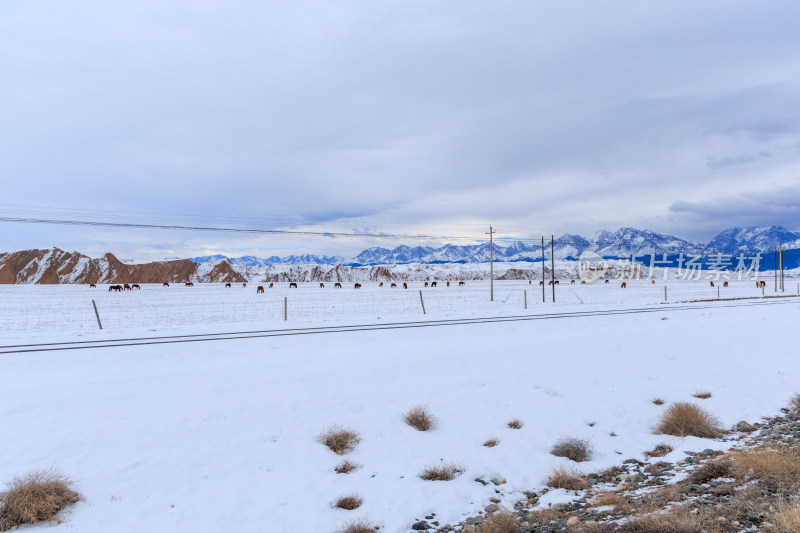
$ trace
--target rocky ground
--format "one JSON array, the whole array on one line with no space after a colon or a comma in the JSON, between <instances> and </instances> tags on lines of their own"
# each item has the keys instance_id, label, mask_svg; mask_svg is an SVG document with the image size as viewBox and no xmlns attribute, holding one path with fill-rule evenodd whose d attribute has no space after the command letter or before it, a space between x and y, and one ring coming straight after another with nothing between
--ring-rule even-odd
<instances>
[{"instance_id":1,"label":"rocky ground","mask_svg":"<svg viewBox=\"0 0 800 533\"><path fill-rule=\"evenodd\" d=\"M664 533L765 531L800 532L800 411L785 409L782 415L751 424L742 421L722 439L734 445L729 452L706 450L686 453L686 457L674 463L662 461L659 457L670 453L668 447L653 450L645 461L630 459L611 469L574 479L574 501L545 507L539 504L540 497L551 489L525 492L525 498L515 504L513 510L499 507L500 500L487 506L483 513L456 524L439 524L434 514L418 519L411 527L412 531L480 533L538 533L568 531L582 533L641 532Z\"/></svg>"}]
</instances>

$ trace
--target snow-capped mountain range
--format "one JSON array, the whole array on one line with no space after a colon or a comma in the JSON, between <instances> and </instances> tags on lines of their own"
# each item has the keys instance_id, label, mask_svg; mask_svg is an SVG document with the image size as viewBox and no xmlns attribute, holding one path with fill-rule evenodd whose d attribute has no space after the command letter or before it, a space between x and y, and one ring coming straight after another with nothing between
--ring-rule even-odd
<instances>
[{"instance_id":1,"label":"snow-capped mountain range","mask_svg":"<svg viewBox=\"0 0 800 533\"><path fill-rule=\"evenodd\" d=\"M800 233L787 230L781 226L730 228L723 231L706 244L686 240L675 236L627 227L612 232L600 231L589 237L566 234L554 240L555 258L561 260L577 259L583 251L589 250L607 258L618 258L654 254L689 254L706 255L720 253L735 254L741 251L754 252L770 252L782 242L784 249L800 249ZM449 263L477 263L488 262L490 258L490 247L488 242L474 245L457 245L449 244L439 247L418 246L414 247L403 245L390 249L378 247L368 248L352 258L309 254L262 258L251 256L232 258L221 255L215 255L189 258L194 263L214 263L226 259L233 265L260 267L279 264L292 265L301 264L367 266L418 263L426 264ZM494 242L494 260L508 262L541 260L542 254L541 244L534 241L519 240ZM550 243L545 241L545 257L550 258Z\"/></svg>"}]
</instances>

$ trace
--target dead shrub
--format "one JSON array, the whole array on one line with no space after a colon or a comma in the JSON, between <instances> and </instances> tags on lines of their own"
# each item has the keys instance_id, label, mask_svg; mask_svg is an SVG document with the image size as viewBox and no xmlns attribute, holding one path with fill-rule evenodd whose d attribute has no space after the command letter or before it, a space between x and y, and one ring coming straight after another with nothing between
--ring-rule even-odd
<instances>
[{"instance_id":1,"label":"dead shrub","mask_svg":"<svg viewBox=\"0 0 800 533\"><path fill-rule=\"evenodd\" d=\"M341 509L348 510L354 510L360 507L363 503L363 499L359 495L355 494L352 494L341 497L335 502L334 506Z\"/></svg>"},{"instance_id":2,"label":"dead shrub","mask_svg":"<svg viewBox=\"0 0 800 533\"><path fill-rule=\"evenodd\" d=\"M520 429L525 425L521 421L517 419L513 419L507 423L507 426L512 429Z\"/></svg>"},{"instance_id":3,"label":"dead shrub","mask_svg":"<svg viewBox=\"0 0 800 533\"><path fill-rule=\"evenodd\" d=\"M700 399L707 399L711 397L712 395L713 394L708 391L698 391L693 394L693 397Z\"/></svg>"},{"instance_id":4,"label":"dead shrub","mask_svg":"<svg viewBox=\"0 0 800 533\"><path fill-rule=\"evenodd\" d=\"M405 413L404 418L405 422L410 426L419 431L428 431L435 428L436 423L436 419L428 410L426 406L417 406Z\"/></svg>"},{"instance_id":5,"label":"dead shrub","mask_svg":"<svg viewBox=\"0 0 800 533\"><path fill-rule=\"evenodd\" d=\"M507 509L501 509L496 512L486 516L483 523L478 530L481 533L518 533L523 529L516 513Z\"/></svg>"},{"instance_id":6,"label":"dead shrub","mask_svg":"<svg viewBox=\"0 0 800 533\"><path fill-rule=\"evenodd\" d=\"M792 414L800 416L800 394L796 394L790 399L789 404L789 409Z\"/></svg>"},{"instance_id":7,"label":"dead shrub","mask_svg":"<svg viewBox=\"0 0 800 533\"><path fill-rule=\"evenodd\" d=\"M718 478L730 476L731 472L731 465L728 461L722 460L723 461L708 462L692 472L687 479L688 482L694 484L702 484Z\"/></svg>"},{"instance_id":8,"label":"dead shrub","mask_svg":"<svg viewBox=\"0 0 800 533\"><path fill-rule=\"evenodd\" d=\"M760 448L751 451L733 452L728 455L733 460L733 474L737 479L754 478L766 484L769 488L792 487L800 484L800 450L793 448L780 448L776 449Z\"/></svg>"},{"instance_id":9,"label":"dead shrub","mask_svg":"<svg viewBox=\"0 0 800 533\"><path fill-rule=\"evenodd\" d=\"M24 524L32 524L52 519L63 509L81 500L81 496L71 488L72 481L54 470L42 470L19 477L15 477L7 486L7 492L0 494L0 531L6 531Z\"/></svg>"},{"instance_id":10,"label":"dead shrub","mask_svg":"<svg viewBox=\"0 0 800 533\"><path fill-rule=\"evenodd\" d=\"M673 449L670 445L661 443L655 446L656 447L652 450L644 453L649 457L661 457L665 456L673 451Z\"/></svg>"},{"instance_id":11,"label":"dead shrub","mask_svg":"<svg viewBox=\"0 0 800 533\"><path fill-rule=\"evenodd\" d=\"M577 462L583 462L589 460L592 454L590 440L573 437L563 437L551 448L551 454L560 457L564 457Z\"/></svg>"},{"instance_id":12,"label":"dead shrub","mask_svg":"<svg viewBox=\"0 0 800 533\"><path fill-rule=\"evenodd\" d=\"M359 464L352 462L348 460L344 460L344 461L335 467L334 471L339 474L347 474L351 472L360 468Z\"/></svg>"},{"instance_id":13,"label":"dead shrub","mask_svg":"<svg viewBox=\"0 0 800 533\"><path fill-rule=\"evenodd\" d=\"M677 436L681 437L692 436L703 438L717 438L725 434L718 419L707 411L694 404L686 402L676 402L668 407L664 413L656 429L657 433Z\"/></svg>"},{"instance_id":14,"label":"dead shrub","mask_svg":"<svg viewBox=\"0 0 800 533\"><path fill-rule=\"evenodd\" d=\"M488 447L493 447L497 446L500 442L497 438L492 437L487 440L483 443L483 446Z\"/></svg>"},{"instance_id":15,"label":"dead shrub","mask_svg":"<svg viewBox=\"0 0 800 533\"><path fill-rule=\"evenodd\" d=\"M713 522L711 518L704 513L694 513L689 509L683 506L675 506L664 512L656 512L636 517L620 525L616 530L621 533L697 533L709 527Z\"/></svg>"},{"instance_id":16,"label":"dead shrub","mask_svg":"<svg viewBox=\"0 0 800 533\"><path fill-rule=\"evenodd\" d=\"M362 518L357 520L346 523L337 533L375 533L379 528L373 524L365 519Z\"/></svg>"},{"instance_id":17,"label":"dead shrub","mask_svg":"<svg viewBox=\"0 0 800 533\"><path fill-rule=\"evenodd\" d=\"M652 400L652 403L659 406L664 404L666 402L662 399L660 398L656 398Z\"/></svg>"},{"instance_id":18,"label":"dead shrub","mask_svg":"<svg viewBox=\"0 0 800 533\"><path fill-rule=\"evenodd\" d=\"M427 481L450 481L465 471L459 466L451 464L442 464L444 465L433 466L425 468L419 475L420 478Z\"/></svg>"},{"instance_id":19,"label":"dead shrub","mask_svg":"<svg viewBox=\"0 0 800 533\"><path fill-rule=\"evenodd\" d=\"M338 455L343 455L351 452L360 441L360 437L354 430L340 428L336 426L332 426L324 431L317 439L332 451Z\"/></svg>"},{"instance_id":20,"label":"dead shrub","mask_svg":"<svg viewBox=\"0 0 800 533\"><path fill-rule=\"evenodd\" d=\"M770 517L770 521L773 525L773 530L777 533L797 533L800 529L800 500L793 502L783 502L777 505L775 512Z\"/></svg>"},{"instance_id":21,"label":"dead shrub","mask_svg":"<svg viewBox=\"0 0 800 533\"><path fill-rule=\"evenodd\" d=\"M561 466L553 469L544 482L551 488L558 488L570 490L580 490L588 487L588 483L584 475L579 471L573 468Z\"/></svg>"},{"instance_id":22,"label":"dead shrub","mask_svg":"<svg viewBox=\"0 0 800 533\"><path fill-rule=\"evenodd\" d=\"M590 504L594 507L602 507L609 506L617 510L627 509L629 506L628 502L623 493L616 491L603 491L596 495Z\"/></svg>"}]
</instances>

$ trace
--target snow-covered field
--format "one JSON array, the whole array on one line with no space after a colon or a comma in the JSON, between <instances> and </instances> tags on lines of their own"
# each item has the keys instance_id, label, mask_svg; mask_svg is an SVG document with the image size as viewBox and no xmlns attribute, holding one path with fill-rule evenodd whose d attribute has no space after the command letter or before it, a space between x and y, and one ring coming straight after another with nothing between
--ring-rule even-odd
<instances>
[{"instance_id":1,"label":"snow-covered field","mask_svg":"<svg viewBox=\"0 0 800 533\"><path fill-rule=\"evenodd\" d=\"M167 287L143 284L140 291L109 293L105 284L93 290L84 285L0 285L0 323L3 337L62 332L95 333L98 328L92 304L95 300L104 329L112 332L141 329L148 330L191 325L212 329L236 327L256 328L303 324L352 322L361 320L376 321L423 318L420 289L428 318L524 313L527 298L527 313L537 313L549 311L657 305L695 300L757 297L763 295L753 281L729 281L729 287L711 287L709 281L659 280L654 284L646 280L626 280L627 288L620 289L620 281L612 280L607 284L597 281L584 285L563 280L556 287L555 304L551 287L545 286L543 303L542 290L537 281L495 281L494 302L489 300L489 281L467 281L463 287L441 281L436 288L425 288L423 282L409 282L409 289L384 287L375 282L363 282L361 289L355 290L352 283L343 283L343 289L334 289L330 282L322 290L317 283L298 283L298 289L289 289L288 283L277 283L263 294L256 294L257 283L235 284L227 290L223 284L198 284L188 288L178 284ZM785 292L775 293L772 280L768 280L764 295L798 294L798 283L787 279ZM284 297L288 314L284 322Z\"/></svg>"},{"instance_id":2,"label":"snow-covered field","mask_svg":"<svg viewBox=\"0 0 800 533\"><path fill-rule=\"evenodd\" d=\"M791 394L800 392L800 367L793 349L800 302L794 298L757 302L727 302L714 309L672 310L653 296L653 313L313 335L39 353L0 355L0 480L52 465L74 478L85 499L47 529L82 532L332 532L348 520L365 516L390 533L406 531L413 522L434 511L442 525L476 513L497 496L510 506L527 489L540 489L550 469L569 461L549 455L550 446L562 435L590 438L595 454L578 468L587 472L617 464L666 441L676 448L665 460L681 460L684 451L723 447L725 443L654 435L652 430L663 408L651 403L652 398L698 401L727 425L775 414ZM127 325L111 309L134 309L125 319L158 332L198 333L212 330L187 309L209 308L213 314L258 304L265 314L252 319L282 325L282 297L289 295L290 320L318 323L329 318L346 324L385 310L367 305L390 294L391 289L277 289L260 296L250 284L247 289L212 287L145 287L138 293L115 294L78 287L3 287L4 345L16 336L32 343L55 336L65 340L98 336L91 307L80 332L67 328L24 333L5 327L54 307L54 322L68 321L94 298L109 324L106 336ZM495 306L486 302L486 284L470 283L457 301L441 295L459 288L423 290L430 317L522 309L522 283L497 284ZM363 439L348 457L363 467L347 476L332 471L341 459L315 440L325 428L335 424L357 430ZM595 305L641 303L629 295L663 291L663 284L650 289L643 282L624 291L617 286L558 287L557 302L597 293ZM404 411L423 403L438 417L438 428L425 434L403 423ZM466 471L452 482L426 482L417 477L423 467L453 461ZM418 286L412 291L393 290L398 317L420 319ZM332 508L334 499L357 492L365 502L356 512ZM538 286L528 289L529 314L546 312ZM293 306L304 300L318 313L322 300L336 310L303 316ZM474 479L495 472L506 478L507 484L483 486ZM728 287L731 294L754 296L755 286ZM710 400L694 400L691 395L700 389L712 392ZM481 446L489 436L501 440L495 449ZM514 417L525 423L518 431L505 426ZM563 491L552 491L542 504L563 498ZM574 301L558 310L587 309ZM696 294L716 296L697 284ZM166 318L183 311L182 323Z\"/></svg>"}]
</instances>

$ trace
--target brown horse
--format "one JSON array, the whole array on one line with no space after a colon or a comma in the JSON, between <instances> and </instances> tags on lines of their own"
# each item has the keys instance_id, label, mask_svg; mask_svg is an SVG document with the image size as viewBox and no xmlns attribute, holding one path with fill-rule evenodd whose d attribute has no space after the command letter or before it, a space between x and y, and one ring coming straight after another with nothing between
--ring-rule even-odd
<instances>
[{"instance_id":1,"label":"brown horse","mask_svg":"<svg viewBox=\"0 0 800 533\"><path fill-rule=\"evenodd\" d=\"M270 288L273 288L273 283L271 282L268 287L268 288L272 289Z\"/></svg>"},{"instance_id":2,"label":"brown horse","mask_svg":"<svg viewBox=\"0 0 800 533\"><path fill-rule=\"evenodd\" d=\"M243 288L246 288L247 284L245 283L243 283Z\"/></svg>"},{"instance_id":3,"label":"brown horse","mask_svg":"<svg viewBox=\"0 0 800 533\"><path fill-rule=\"evenodd\" d=\"M607 285L609 282L609 280L606 279L605 282Z\"/></svg>"},{"instance_id":4,"label":"brown horse","mask_svg":"<svg viewBox=\"0 0 800 533\"><path fill-rule=\"evenodd\" d=\"M162 286L165 287L169 287L169 283L167 282L163 282Z\"/></svg>"},{"instance_id":5,"label":"brown horse","mask_svg":"<svg viewBox=\"0 0 800 533\"><path fill-rule=\"evenodd\" d=\"M382 282L380 282L379 287L383 287L384 285L384 283Z\"/></svg>"},{"instance_id":6,"label":"brown horse","mask_svg":"<svg viewBox=\"0 0 800 533\"><path fill-rule=\"evenodd\" d=\"M187 287L194 287L193 282L186 282L185 285Z\"/></svg>"},{"instance_id":7,"label":"brown horse","mask_svg":"<svg viewBox=\"0 0 800 533\"><path fill-rule=\"evenodd\" d=\"M583 280L581 282L582 286L584 284L586 284L586 282L587 281Z\"/></svg>"},{"instance_id":8,"label":"brown horse","mask_svg":"<svg viewBox=\"0 0 800 533\"><path fill-rule=\"evenodd\" d=\"M728 287L728 281L724 281L723 283L723 287Z\"/></svg>"},{"instance_id":9,"label":"brown horse","mask_svg":"<svg viewBox=\"0 0 800 533\"><path fill-rule=\"evenodd\" d=\"M559 284L559 280L555 280L554 284L555 283L557 286Z\"/></svg>"},{"instance_id":10,"label":"brown horse","mask_svg":"<svg viewBox=\"0 0 800 533\"><path fill-rule=\"evenodd\" d=\"M424 285L425 289L426 288L429 286L428 282L425 282Z\"/></svg>"},{"instance_id":11,"label":"brown horse","mask_svg":"<svg viewBox=\"0 0 800 533\"><path fill-rule=\"evenodd\" d=\"M392 284L391 282L390 288L397 288L397 284L393 282Z\"/></svg>"},{"instance_id":12,"label":"brown horse","mask_svg":"<svg viewBox=\"0 0 800 533\"><path fill-rule=\"evenodd\" d=\"M128 290L128 291L132 290L130 285L126 283L125 283L123 287L124 290Z\"/></svg>"},{"instance_id":13,"label":"brown horse","mask_svg":"<svg viewBox=\"0 0 800 533\"><path fill-rule=\"evenodd\" d=\"M320 283L320 288L324 288L324 283Z\"/></svg>"},{"instance_id":14,"label":"brown horse","mask_svg":"<svg viewBox=\"0 0 800 533\"><path fill-rule=\"evenodd\" d=\"M225 288L231 288L231 283L226 283L225 286Z\"/></svg>"},{"instance_id":15,"label":"brown horse","mask_svg":"<svg viewBox=\"0 0 800 533\"><path fill-rule=\"evenodd\" d=\"M465 282L463 281L459 281L458 286L465 286Z\"/></svg>"},{"instance_id":16,"label":"brown horse","mask_svg":"<svg viewBox=\"0 0 800 533\"><path fill-rule=\"evenodd\" d=\"M713 288L715 286L713 281L710 281L710 286Z\"/></svg>"},{"instance_id":17,"label":"brown horse","mask_svg":"<svg viewBox=\"0 0 800 533\"><path fill-rule=\"evenodd\" d=\"M432 281L434 282L431 282L431 287L435 287L437 286L437 282L436 281Z\"/></svg>"},{"instance_id":18,"label":"brown horse","mask_svg":"<svg viewBox=\"0 0 800 533\"><path fill-rule=\"evenodd\" d=\"M361 284L359 283L355 283L354 285L354 289L359 289L361 288Z\"/></svg>"},{"instance_id":19,"label":"brown horse","mask_svg":"<svg viewBox=\"0 0 800 533\"><path fill-rule=\"evenodd\" d=\"M340 289L342 288L342 284L339 282L335 282L334 287L335 288L340 288Z\"/></svg>"},{"instance_id":20,"label":"brown horse","mask_svg":"<svg viewBox=\"0 0 800 533\"><path fill-rule=\"evenodd\" d=\"M265 293L264 292L264 287L262 286L258 286L257 289L257 294Z\"/></svg>"},{"instance_id":21,"label":"brown horse","mask_svg":"<svg viewBox=\"0 0 800 533\"><path fill-rule=\"evenodd\" d=\"M544 285L544 281L543 280L539 282L539 285L542 286Z\"/></svg>"},{"instance_id":22,"label":"brown horse","mask_svg":"<svg viewBox=\"0 0 800 533\"><path fill-rule=\"evenodd\" d=\"M139 290L142 288L137 284L132 284L132 289L136 289Z\"/></svg>"},{"instance_id":23,"label":"brown horse","mask_svg":"<svg viewBox=\"0 0 800 533\"><path fill-rule=\"evenodd\" d=\"M573 278L570 283L571 284L575 284L575 280Z\"/></svg>"},{"instance_id":24,"label":"brown horse","mask_svg":"<svg viewBox=\"0 0 800 533\"><path fill-rule=\"evenodd\" d=\"M96 285L93 283L91 283L90 286L90 288L96 288Z\"/></svg>"},{"instance_id":25,"label":"brown horse","mask_svg":"<svg viewBox=\"0 0 800 533\"><path fill-rule=\"evenodd\" d=\"M446 287L449 287L450 285L450 281L447 281L446 283Z\"/></svg>"},{"instance_id":26,"label":"brown horse","mask_svg":"<svg viewBox=\"0 0 800 533\"><path fill-rule=\"evenodd\" d=\"M124 288L120 285L111 285L108 290L109 292L113 291L117 292L121 292L123 289Z\"/></svg>"},{"instance_id":27,"label":"brown horse","mask_svg":"<svg viewBox=\"0 0 800 533\"><path fill-rule=\"evenodd\" d=\"M627 286L626 282L622 282L621 287L622 288L626 288Z\"/></svg>"},{"instance_id":28,"label":"brown horse","mask_svg":"<svg viewBox=\"0 0 800 533\"><path fill-rule=\"evenodd\" d=\"M289 287L290 288L298 288L297 283L293 282L290 282Z\"/></svg>"},{"instance_id":29,"label":"brown horse","mask_svg":"<svg viewBox=\"0 0 800 533\"><path fill-rule=\"evenodd\" d=\"M756 287L759 288L765 288L766 284L766 282L762 280L760 281L756 281Z\"/></svg>"},{"instance_id":30,"label":"brown horse","mask_svg":"<svg viewBox=\"0 0 800 533\"><path fill-rule=\"evenodd\" d=\"M653 279L651 279L651 284L655 285L653 284L655 284L655 280Z\"/></svg>"},{"instance_id":31,"label":"brown horse","mask_svg":"<svg viewBox=\"0 0 800 533\"><path fill-rule=\"evenodd\" d=\"M403 283L403 288L406 289L408 289L408 286L406 282Z\"/></svg>"}]
</instances>

